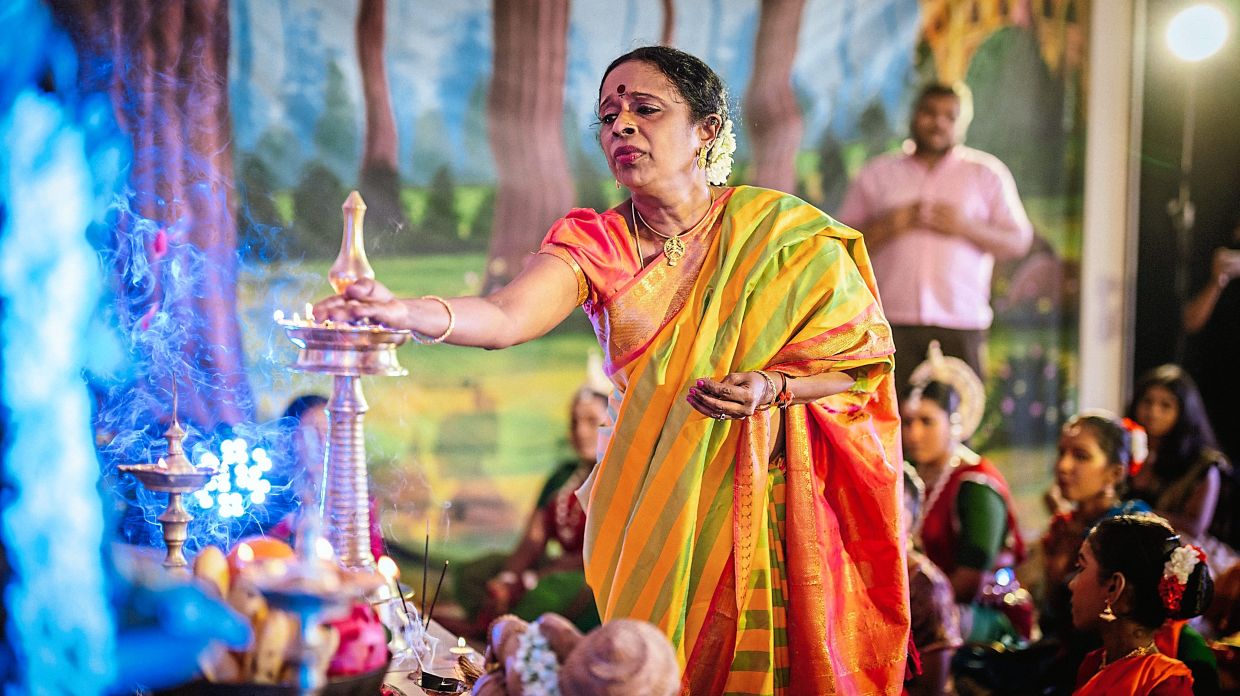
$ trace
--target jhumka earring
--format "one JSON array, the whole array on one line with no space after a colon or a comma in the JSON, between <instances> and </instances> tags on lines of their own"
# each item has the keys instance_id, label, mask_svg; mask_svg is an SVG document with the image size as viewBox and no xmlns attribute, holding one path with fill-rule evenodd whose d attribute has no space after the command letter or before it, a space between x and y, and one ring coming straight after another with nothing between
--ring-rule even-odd
<instances>
[{"instance_id":1,"label":"jhumka earring","mask_svg":"<svg viewBox=\"0 0 1240 696\"><path fill-rule=\"evenodd\" d=\"M617 180L614 182L615 186L616 190L617 190L621 189L621 185L619 181Z\"/></svg>"},{"instance_id":2,"label":"jhumka earring","mask_svg":"<svg viewBox=\"0 0 1240 696\"><path fill-rule=\"evenodd\" d=\"M1099 618L1108 623L1117 620L1118 617L1113 612L1110 600L1107 600L1103 611L1099 614Z\"/></svg>"},{"instance_id":3,"label":"jhumka earring","mask_svg":"<svg viewBox=\"0 0 1240 696\"><path fill-rule=\"evenodd\" d=\"M704 145L699 150L697 160L697 164L700 169L705 170L707 159L709 146Z\"/></svg>"}]
</instances>

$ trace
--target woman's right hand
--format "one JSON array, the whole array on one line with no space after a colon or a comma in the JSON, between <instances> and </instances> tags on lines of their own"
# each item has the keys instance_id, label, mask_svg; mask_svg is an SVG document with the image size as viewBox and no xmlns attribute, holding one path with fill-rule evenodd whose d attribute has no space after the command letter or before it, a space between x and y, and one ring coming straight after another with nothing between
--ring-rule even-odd
<instances>
[{"instance_id":1,"label":"woman's right hand","mask_svg":"<svg viewBox=\"0 0 1240 696\"><path fill-rule=\"evenodd\" d=\"M372 279L362 278L347 287L343 293L322 300L313 307L314 320L320 322L327 320L342 323L357 323L366 322L378 324L397 329L415 329L412 312L407 301L396 298L392 292L382 284Z\"/></svg>"}]
</instances>

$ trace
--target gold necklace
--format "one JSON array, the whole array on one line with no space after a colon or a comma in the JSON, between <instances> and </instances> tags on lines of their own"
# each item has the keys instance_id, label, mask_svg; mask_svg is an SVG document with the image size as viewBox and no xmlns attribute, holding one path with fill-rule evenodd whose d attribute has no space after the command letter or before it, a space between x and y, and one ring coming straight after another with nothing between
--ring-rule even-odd
<instances>
[{"instance_id":1,"label":"gold necklace","mask_svg":"<svg viewBox=\"0 0 1240 696\"><path fill-rule=\"evenodd\" d=\"M673 235L668 235L653 228L640 214L636 208L635 203L631 198L630 202L635 224L635 238L637 223L643 226L659 237L664 239L663 250L669 267L674 267L682 259L686 252L686 245L681 238L694 232L706 221L709 216L715 200L714 191L710 190L710 204L700 220L689 228ZM638 251L644 267L644 259L640 252L640 244L638 244Z\"/></svg>"},{"instance_id":2,"label":"gold necklace","mask_svg":"<svg viewBox=\"0 0 1240 696\"><path fill-rule=\"evenodd\" d=\"M1131 657L1136 657L1148 655L1158 652L1157 648L1154 641L1144 646L1140 646L1127 653L1113 661L1108 661L1106 651L1103 652L1103 656L1099 670L1106 667L1108 664L1112 664Z\"/></svg>"}]
</instances>

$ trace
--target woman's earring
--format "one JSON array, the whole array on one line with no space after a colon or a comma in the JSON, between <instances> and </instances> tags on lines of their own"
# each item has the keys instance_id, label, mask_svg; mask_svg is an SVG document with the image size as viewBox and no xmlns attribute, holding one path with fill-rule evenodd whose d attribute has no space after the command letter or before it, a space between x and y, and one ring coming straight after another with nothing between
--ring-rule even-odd
<instances>
[{"instance_id":1,"label":"woman's earring","mask_svg":"<svg viewBox=\"0 0 1240 696\"><path fill-rule=\"evenodd\" d=\"M618 191L621 187L621 185L619 181L617 180L613 183L615 184L615 187Z\"/></svg>"},{"instance_id":2,"label":"woman's earring","mask_svg":"<svg viewBox=\"0 0 1240 696\"><path fill-rule=\"evenodd\" d=\"M705 170L708 154L709 146L704 145L698 150L697 164L699 169Z\"/></svg>"},{"instance_id":3,"label":"woman's earring","mask_svg":"<svg viewBox=\"0 0 1240 696\"><path fill-rule=\"evenodd\" d=\"M1109 623L1114 621L1118 618L1113 612L1110 600L1107 600L1103 611L1099 614L1099 618L1104 621Z\"/></svg>"}]
</instances>

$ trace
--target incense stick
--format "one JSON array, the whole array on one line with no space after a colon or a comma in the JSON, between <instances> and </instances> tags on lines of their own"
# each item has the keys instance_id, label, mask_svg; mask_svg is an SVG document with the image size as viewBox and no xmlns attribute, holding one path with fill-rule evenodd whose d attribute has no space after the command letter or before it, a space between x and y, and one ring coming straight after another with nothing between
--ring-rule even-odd
<instances>
[{"instance_id":1,"label":"incense stick","mask_svg":"<svg viewBox=\"0 0 1240 696\"><path fill-rule=\"evenodd\" d=\"M428 612L425 616L425 629L429 631L429 625L434 608L449 564L449 560L445 560L444 566L441 570L441 574Z\"/></svg>"},{"instance_id":2,"label":"incense stick","mask_svg":"<svg viewBox=\"0 0 1240 696\"><path fill-rule=\"evenodd\" d=\"M401 588L399 582L394 580L396 586L397 594L399 595L407 618L411 618L410 610L404 592Z\"/></svg>"},{"instance_id":3,"label":"incense stick","mask_svg":"<svg viewBox=\"0 0 1240 696\"><path fill-rule=\"evenodd\" d=\"M422 589L420 599L421 613L424 618L426 615L426 593L427 577L429 573L429 514L426 520L426 532L424 546Z\"/></svg>"}]
</instances>

